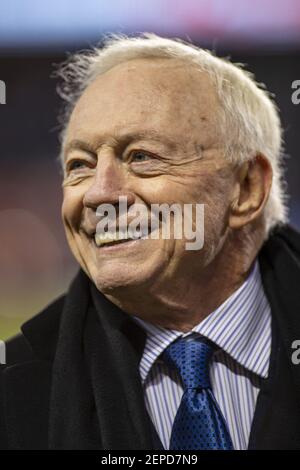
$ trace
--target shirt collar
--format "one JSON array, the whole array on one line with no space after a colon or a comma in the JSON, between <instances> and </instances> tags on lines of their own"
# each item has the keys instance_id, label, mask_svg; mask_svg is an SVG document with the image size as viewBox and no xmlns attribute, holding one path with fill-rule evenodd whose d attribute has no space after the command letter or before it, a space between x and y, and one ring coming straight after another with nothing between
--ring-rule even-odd
<instances>
[{"instance_id":1,"label":"shirt collar","mask_svg":"<svg viewBox=\"0 0 300 470\"><path fill-rule=\"evenodd\" d=\"M261 279L258 262L256 260L253 267L244 283L222 304L189 332L185 333L175 330L168 329L152 324L134 316L134 320L147 332L147 338L143 354L140 363L140 375L144 383L150 370L155 361L159 361L159 356L177 337L190 335L192 333L204 336L212 341L241 365L265 379L268 375L271 346L271 318L270 307L264 292Z\"/></svg>"}]
</instances>

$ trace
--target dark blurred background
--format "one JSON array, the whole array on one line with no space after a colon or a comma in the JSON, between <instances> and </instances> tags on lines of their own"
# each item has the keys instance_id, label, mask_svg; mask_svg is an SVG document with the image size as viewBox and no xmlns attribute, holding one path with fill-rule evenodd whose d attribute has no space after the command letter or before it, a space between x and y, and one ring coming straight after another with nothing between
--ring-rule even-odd
<instances>
[{"instance_id":1,"label":"dark blurred background","mask_svg":"<svg viewBox=\"0 0 300 470\"><path fill-rule=\"evenodd\" d=\"M0 0L0 79L6 84L6 104L0 104L1 179L0 184L0 212L1 219L0 244L0 338L4 339L17 331L20 324L65 290L77 268L68 250L60 220L61 178L57 157L59 149L57 116L61 103L56 93L56 82L51 76L55 65L65 59L67 52L87 48L99 42L106 32L118 32L132 35L146 30L170 37L179 37L215 51L217 55L230 56L233 61L246 63L248 69L255 73L257 80L264 83L273 94L281 111L286 143L286 175L289 193L290 221L300 229L300 162L298 157L300 106L292 102L292 83L300 78L300 0L142 0L112 0L108 2L104 0L55 0L42 2L37 0Z\"/></svg>"}]
</instances>

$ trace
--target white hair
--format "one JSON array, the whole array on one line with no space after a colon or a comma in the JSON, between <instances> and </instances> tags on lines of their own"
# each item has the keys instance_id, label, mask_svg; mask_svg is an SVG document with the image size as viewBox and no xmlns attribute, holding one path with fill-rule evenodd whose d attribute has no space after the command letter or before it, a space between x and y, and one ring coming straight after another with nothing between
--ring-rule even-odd
<instances>
[{"instance_id":1,"label":"white hair","mask_svg":"<svg viewBox=\"0 0 300 470\"><path fill-rule=\"evenodd\" d=\"M55 75L62 79L62 83L58 88L59 95L65 100L66 104L61 119L63 127L61 137L63 142L68 121L77 101L83 92L94 79L117 65L133 59L144 58L175 58L183 60L189 65L193 65L208 73L214 83L220 104L219 129L224 142L225 157L233 162L240 163L250 160L259 154L263 154L270 162L273 172L273 179L270 194L264 212L266 235L275 224L287 222L287 214L285 184L283 177L283 169L282 130L278 110L271 94L267 92L264 85L255 81L253 74L243 69L243 64L234 64L227 59L216 57L213 53L178 39L163 38L151 33L145 33L137 37L130 37L120 34L112 34L106 37L102 47L95 47L89 50L73 54L67 61L61 64Z\"/></svg>"}]
</instances>

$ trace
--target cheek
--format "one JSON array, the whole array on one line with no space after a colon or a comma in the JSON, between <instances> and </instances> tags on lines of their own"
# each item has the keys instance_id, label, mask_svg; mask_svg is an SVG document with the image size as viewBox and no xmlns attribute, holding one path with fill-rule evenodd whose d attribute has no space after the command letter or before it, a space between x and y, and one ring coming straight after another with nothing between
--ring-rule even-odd
<instances>
[{"instance_id":1,"label":"cheek","mask_svg":"<svg viewBox=\"0 0 300 470\"><path fill-rule=\"evenodd\" d=\"M82 200L83 202L83 196L82 192L74 188L68 188L64 190L62 207L61 211L63 222L66 227L71 227L74 231L79 224L83 207Z\"/></svg>"},{"instance_id":2,"label":"cheek","mask_svg":"<svg viewBox=\"0 0 300 470\"><path fill-rule=\"evenodd\" d=\"M228 175L220 175L206 175L202 177L199 185L198 181L197 191L194 192L194 200L201 204L204 204L204 226L205 240L207 241L219 239L224 233L228 227L229 213L229 209L231 204L232 182Z\"/></svg>"},{"instance_id":3,"label":"cheek","mask_svg":"<svg viewBox=\"0 0 300 470\"><path fill-rule=\"evenodd\" d=\"M206 248L210 253L211 257L219 251L223 244L228 232L229 222L230 194L229 188L221 184L219 188L209 194L205 205L204 220L204 237Z\"/></svg>"}]
</instances>

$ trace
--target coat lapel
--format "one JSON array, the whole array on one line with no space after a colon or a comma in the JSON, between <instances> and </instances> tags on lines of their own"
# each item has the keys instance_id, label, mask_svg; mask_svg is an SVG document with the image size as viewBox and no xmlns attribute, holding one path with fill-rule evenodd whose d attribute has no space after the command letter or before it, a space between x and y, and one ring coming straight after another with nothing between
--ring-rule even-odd
<instances>
[{"instance_id":1,"label":"coat lapel","mask_svg":"<svg viewBox=\"0 0 300 470\"><path fill-rule=\"evenodd\" d=\"M143 391L139 376L138 366L145 342L145 332L132 321L128 315L117 308L93 287L100 323L99 336L99 386L95 396L101 440L100 449L161 449L161 444L145 407ZM8 364L3 376L4 384L4 398L5 418L10 449L47 449L49 445L49 422L51 414L51 390L53 386L53 366L59 334L60 321L66 304L65 299L61 298L22 326L22 332L32 351L33 360L13 365L15 351L8 355Z\"/></svg>"},{"instance_id":2,"label":"coat lapel","mask_svg":"<svg viewBox=\"0 0 300 470\"><path fill-rule=\"evenodd\" d=\"M251 431L249 445L249 449L300 449L300 367L292 363L291 359L292 351L291 346L293 341L300 338L300 297L299 293L300 279L300 267L299 258L295 255L299 249L299 240L284 236L283 237L280 231L268 240L261 251L259 258L263 285L271 307L272 317L272 347L269 376L263 385L259 394Z\"/></svg>"}]
</instances>

